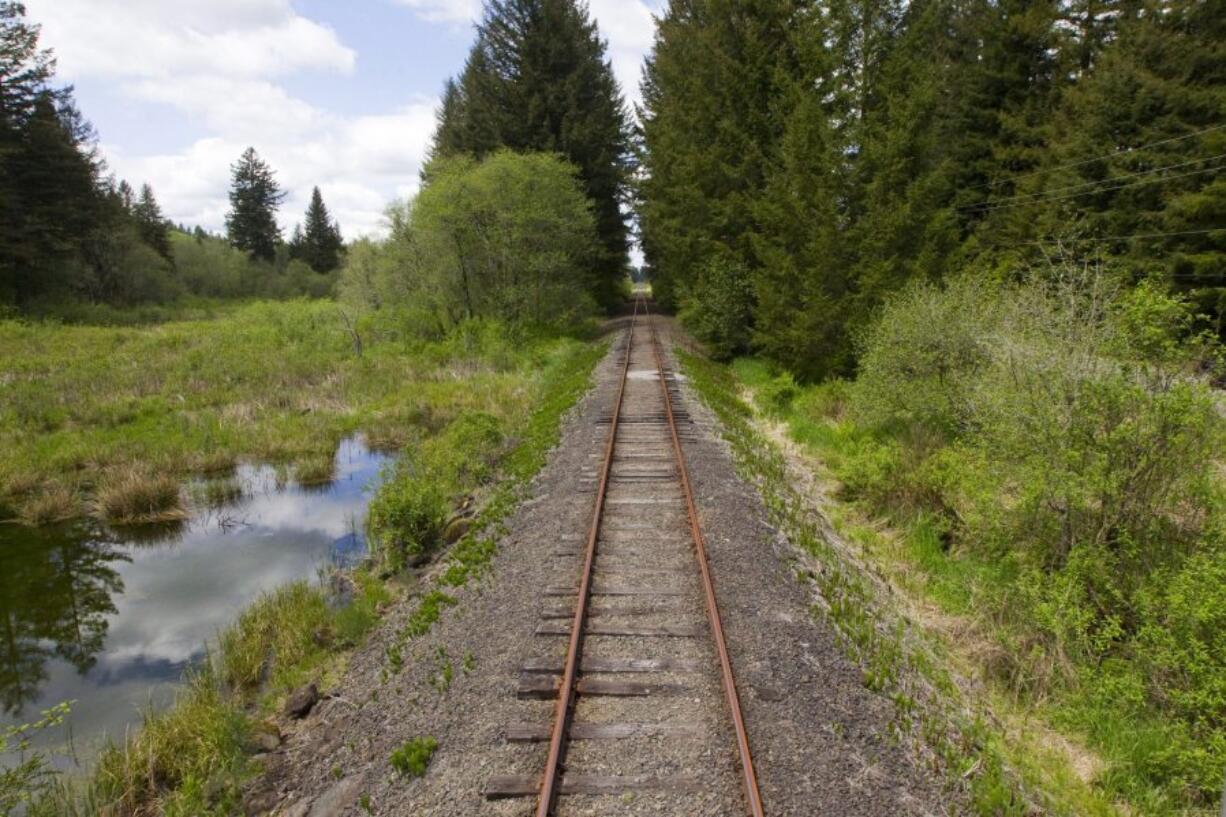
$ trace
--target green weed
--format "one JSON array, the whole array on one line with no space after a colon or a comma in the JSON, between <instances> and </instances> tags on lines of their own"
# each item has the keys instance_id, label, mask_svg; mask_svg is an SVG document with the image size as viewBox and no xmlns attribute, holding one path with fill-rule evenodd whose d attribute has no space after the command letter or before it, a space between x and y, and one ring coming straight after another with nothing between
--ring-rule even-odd
<instances>
[{"instance_id":1,"label":"green weed","mask_svg":"<svg viewBox=\"0 0 1226 817\"><path fill-rule=\"evenodd\" d=\"M407 777L420 777L424 775L431 760L438 747L438 741L432 737L417 737L406 742L400 747L393 751L389 759L391 766L401 775Z\"/></svg>"}]
</instances>

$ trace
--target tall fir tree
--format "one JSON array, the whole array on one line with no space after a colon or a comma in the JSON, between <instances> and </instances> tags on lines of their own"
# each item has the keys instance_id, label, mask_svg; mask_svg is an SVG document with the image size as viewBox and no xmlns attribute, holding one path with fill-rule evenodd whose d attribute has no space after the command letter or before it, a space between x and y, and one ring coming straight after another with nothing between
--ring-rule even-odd
<instances>
[{"instance_id":1,"label":"tall fir tree","mask_svg":"<svg viewBox=\"0 0 1226 817\"><path fill-rule=\"evenodd\" d=\"M629 236L623 205L626 201L631 152L631 133L628 114L599 33L586 8L575 0L493 0L487 3L475 45L458 80L447 84L431 155L441 157L464 153L480 158L499 148L559 153L577 166L595 211L601 246L595 260L591 292L600 302L611 305L618 298L619 284L626 273Z\"/></svg>"},{"instance_id":2,"label":"tall fir tree","mask_svg":"<svg viewBox=\"0 0 1226 817\"><path fill-rule=\"evenodd\" d=\"M337 269L341 263L344 244L339 226L331 217L325 205L319 188L315 186L305 217L305 228L296 225L293 238L290 243L291 257L305 261L316 273L326 273Z\"/></svg>"},{"instance_id":3,"label":"tall fir tree","mask_svg":"<svg viewBox=\"0 0 1226 817\"><path fill-rule=\"evenodd\" d=\"M142 185L139 198L129 209L136 223L138 233L142 241L166 260L173 263L173 254L170 241L169 226L155 197L151 186L147 183Z\"/></svg>"},{"instance_id":4,"label":"tall fir tree","mask_svg":"<svg viewBox=\"0 0 1226 817\"><path fill-rule=\"evenodd\" d=\"M731 256L739 269L751 268L755 208L766 182L771 154L780 137L786 112L778 109L781 88L796 71L790 27L803 24L795 0L673 0L660 21L643 82L642 130L645 152L640 187L643 245L654 286L665 306L675 306L706 263L719 254Z\"/></svg>"},{"instance_id":5,"label":"tall fir tree","mask_svg":"<svg viewBox=\"0 0 1226 817\"><path fill-rule=\"evenodd\" d=\"M71 286L71 263L79 258L84 240L99 222L99 162L93 147L93 133L72 104L70 89L52 88L55 64L52 54L39 46L39 27L27 21L22 3L0 2L0 299L21 304L56 289Z\"/></svg>"},{"instance_id":6,"label":"tall fir tree","mask_svg":"<svg viewBox=\"0 0 1226 817\"><path fill-rule=\"evenodd\" d=\"M271 263L275 260L278 246L281 241L281 232L276 219L277 211L286 195L277 184L274 171L258 155L253 147L248 147L232 168L232 184L229 196L231 208L226 217L227 236L231 245L250 254L253 258Z\"/></svg>"},{"instance_id":7,"label":"tall fir tree","mask_svg":"<svg viewBox=\"0 0 1226 817\"><path fill-rule=\"evenodd\" d=\"M1032 198L1014 201L1006 212L1015 223L1032 225L1036 238L1051 243L1061 239L1071 251L1107 256L1137 279L1157 274L1193 299L1197 311L1208 316L1215 331L1226 338L1226 231L1219 229L1226 221L1226 122L1226 20L1220 5L1192 0L1147 0L1140 9L1121 16L1110 40L1093 59L1093 71L1068 92L1055 118L1050 162L1030 179Z\"/></svg>"}]
</instances>

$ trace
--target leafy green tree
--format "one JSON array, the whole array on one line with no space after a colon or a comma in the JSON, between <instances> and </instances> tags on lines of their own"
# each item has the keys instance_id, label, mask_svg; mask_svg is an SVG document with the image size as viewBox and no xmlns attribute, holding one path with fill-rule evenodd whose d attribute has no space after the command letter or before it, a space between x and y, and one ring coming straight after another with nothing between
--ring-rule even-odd
<instances>
[{"instance_id":1,"label":"leafy green tree","mask_svg":"<svg viewBox=\"0 0 1226 817\"><path fill-rule=\"evenodd\" d=\"M344 244L339 225L333 221L324 203L319 188L315 187L305 217L305 229L297 226L290 243L291 257L304 261L317 273L331 272L340 266Z\"/></svg>"},{"instance_id":2,"label":"leafy green tree","mask_svg":"<svg viewBox=\"0 0 1226 817\"><path fill-rule=\"evenodd\" d=\"M392 235L381 249L364 243L347 262L341 288L350 299L371 307L389 306L424 310L444 326L472 318L497 318L513 322L566 323L583 315L594 305L590 298L591 259L595 242L595 221L576 169L555 156L498 151L480 162L466 156L436 161L430 183L408 209L395 208L391 211Z\"/></svg>"},{"instance_id":3,"label":"leafy green tree","mask_svg":"<svg viewBox=\"0 0 1226 817\"><path fill-rule=\"evenodd\" d=\"M281 232L276 219L277 209L286 196L275 180L275 172L258 155L253 147L249 147L232 167L232 184L229 196L231 208L226 217L227 234L231 245L250 254L253 258L271 263L276 257L277 247L281 240Z\"/></svg>"},{"instance_id":4,"label":"leafy green tree","mask_svg":"<svg viewBox=\"0 0 1226 817\"><path fill-rule=\"evenodd\" d=\"M627 197L631 136L627 111L606 55L606 48L585 6L572 0L490 0L476 42L459 79L446 85L432 155L438 158L466 154L480 159L500 148L558 153L578 167L587 194L593 201L601 252L592 259L597 275L589 278L592 294L606 306L616 302L627 268L628 230L622 206ZM424 175L432 180L432 167Z\"/></svg>"}]
</instances>

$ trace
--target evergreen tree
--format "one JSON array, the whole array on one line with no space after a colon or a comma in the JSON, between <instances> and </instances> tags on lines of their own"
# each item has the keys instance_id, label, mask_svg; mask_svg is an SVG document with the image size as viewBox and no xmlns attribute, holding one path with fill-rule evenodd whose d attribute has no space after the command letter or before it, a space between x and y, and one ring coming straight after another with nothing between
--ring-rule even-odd
<instances>
[{"instance_id":1,"label":"evergreen tree","mask_svg":"<svg viewBox=\"0 0 1226 817\"><path fill-rule=\"evenodd\" d=\"M82 243L98 220L98 162L92 147L93 133L73 106L69 91L51 88L55 62L50 52L39 47L39 27L26 22L23 4L0 1L0 299L20 303L71 283L70 263L78 257Z\"/></svg>"},{"instance_id":2,"label":"evergreen tree","mask_svg":"<svg viewBox=\"0 0 1226 817\"><path fill-rule=\"evenodd\" d=\"M277 209L286 196L276 182L274 171L259 157L254 148L249 147L232 167L232 184L229 196L231 208L226 217L227 236L231 245L250 254L253 258L272 263L276 257L277 247L281 240L281 232L276 220Z\"/></svg>"},{"instance_id":3,"label":"evergreen tree","mask_svg":"<svg viewBox=\"0 0 1226 817\"><path fill-rule=\"evenodd\" d=\"M1036 238L1046 241L1064 239L1073 251L1114 256L1137 278L1158 272L1165 274L1176 289L1187 292L1218 333L1226 338L1226 236L1219 228L1226 223L1225 134L1221 112L1226 111L1226 18L1218 4L1181 0L1152 0L1118 22L1117 34L1094 61L1092 73L1070 91L1055 121L1056 134L1048 168L1033 178L1033 199L1014 202L1006 212L1016 223L1035 225Z\"/></svg>"},{"instance_id":4,"label":"evergreen tree","mask_svg":"<svg viewBox=\"0 0 1226 817\"><path fill-rule=\"evenodd\" d=\"M128 208L134 218L140 238L160 256L173 264L173 254L170 241L168 224L149 184L143 184L139 200ZM121 184L121 197L123 193Z\"/></svg>"},{"instance_id":5,"label":"evergreen tree","mask_svg":"<svg viewBox=\"0 0 1226 817\"><path fill-rule=\"evenodd\" d=\"M332 220L322 198L319 188L315 186L305 217L305 229L300 226L296 226L290 245L291 257L303 260L316 272L321 273L331 272L340 266L344 244L339 225Z\"/></svg>"},{"instance_id":6,"label":"evergreen tree","mask_svg":"<svg viewBox=\"0 0 1226 817\"><path fill-rule=\"evenodd\" d=\"M572 0L490 0L477 39L459 80L447 85L431 154L439 158L464 153L480 159L498 148L559 153L578 167L587 192L593 201L602 251L596 262L591 291L604 304L614 303L627 266L628 230L622 204L626 200L631 136L627 113L601 38L585 7Z\"/></svg>"},{"instance_id":7,"label":"evergreen tree","mask_svg":"<svg viewBox=\"0 0 1226 817\"><path fill-rule=\"evenodd\" d=\"M124 209L130 213L134 210L136 196L134 191L130 184L125 180L121 180L116 187L116 193Z\"/></svg>"},{"instance_id":8,"label":"evergreen tree","mask_svg":"<svg viewBox=\"0 0 1226 817\"><path fill-rule=\"evenodd\" d=\"M755 210L766 182L771 155L781 136L787 111L780 109L781 91L798 71L792 29L806 27L795 0L673 0L661 20L643 84L643 179L640 186L643 245L655 289L666 307L676 305L706 265L718 256L729 255L733 263L720 268L749 271L755 267L750 239L755 230Z\"/></svg>"}]
</instances>

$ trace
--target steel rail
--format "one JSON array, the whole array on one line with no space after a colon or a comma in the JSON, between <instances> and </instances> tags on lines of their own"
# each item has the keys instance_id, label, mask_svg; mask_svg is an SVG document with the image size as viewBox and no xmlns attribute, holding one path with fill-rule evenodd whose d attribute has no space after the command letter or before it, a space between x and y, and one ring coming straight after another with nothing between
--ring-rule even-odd
<instances>
[{"instance_id":1,"label":"steel rail","mask_svg":"<svg viewBox=\"0 0 1226 817\"><path fill-rule=\"evenodd\" d=\"M576 683L581 655L597 547L609 478L612 466L617 432L633 348L634 336L641 298L636 301L626 342L625 356L605 447L604 459L597 488L595 504L587 540L584 566L582 571L566 660L555 713L548 757L538 799L536 817L551 817L559 789L567 733L575 699Z\"/></svg>"},{"instance_id":2,"label":"steel rail","mask_svg":"<svg viewBox=\"0 0 1226 817\"><path fill-rule=\"evenodd\" d=\"M671 436L697 560L701 575L708 619L718 655L723 689L733 723L742 773L742 783L750 814L754 817L764 817L764 811L732 666L727 648L706 551L705 539L702 533L689 479L687 466L675 420L671 396L669 392L661 350L654 322L648 320L651 342Z\"/></svg>"}]
</instances>

